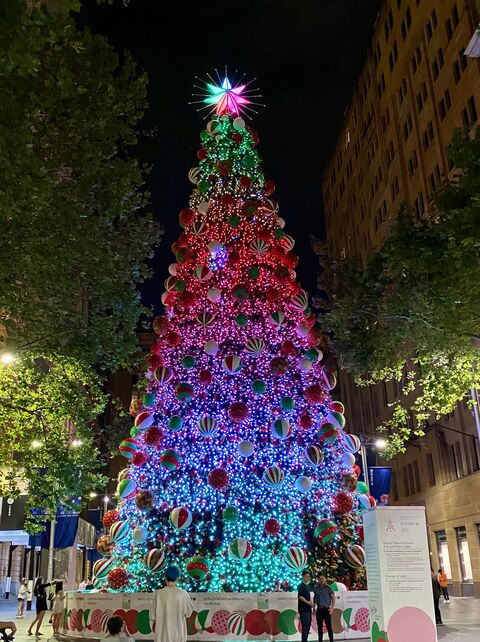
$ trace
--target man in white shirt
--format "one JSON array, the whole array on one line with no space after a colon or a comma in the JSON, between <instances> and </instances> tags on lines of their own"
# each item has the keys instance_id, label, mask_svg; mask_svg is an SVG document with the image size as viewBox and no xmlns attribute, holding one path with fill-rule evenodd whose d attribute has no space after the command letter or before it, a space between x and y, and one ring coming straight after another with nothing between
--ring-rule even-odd
<instances>
[{"instance_id":1,"label":"man in white shirt","mask_svg":"<svg viewBox=\"0 0 480 642\"><path fill-rule=\"evenodd\" d=\"M193 607L188 593L184 590L177 587L176 584L180 574L178 567L174 566L170 566L165 570L166 585L163 589L157 590L154 594L154 598L151 612L156 621L155 630L155 642L185 642L187 637L187 628L186 619L193 613Z\"/></svg>"}]
</instances>

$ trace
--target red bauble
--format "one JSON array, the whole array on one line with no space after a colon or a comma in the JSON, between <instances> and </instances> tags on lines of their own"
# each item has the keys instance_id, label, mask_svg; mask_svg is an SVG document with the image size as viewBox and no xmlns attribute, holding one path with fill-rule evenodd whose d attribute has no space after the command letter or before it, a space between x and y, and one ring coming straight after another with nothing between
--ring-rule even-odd
<instances>
[{"instance_id":1,"label":"red bauble","mask_svg":"<svg viewBox=\"0 0 480 642\"><path fill-rule=\"evenodd\" d=\"M233 195L229 194L223 194L220 199L220 201L221 205L228 206L233 206L235 203L235 199Z\"/></svg>"},{"instance_id":2,"label":"red bauble","mask_svg":"<svg viewBox=\"0 0 480 642\"><path fill-rule=\"evenodd\" d=\"M307 413L305 413L301 415L299 419L298 424L301 429L308 430L312 428L313 424L313 420L311 416Z\"/></svg>"},{"instance_id":3,"label":"red bauble","mask_svg":"<svg viewBox=\"0 0 480 642\"><path fill-rule=\"evenodd\" d=\"M282 353L288 355L292 355L292 356L296 354L296 350L295 346L292 341L288 340L284 340L281 345L281 349Z\"/></svg>"},{"instance_id":4,"label":"red bauble","mask_svg":"<svg viewBox=\"0 0 480 642\"><path fill-rule=\"evenodd\" d=\"M337 494L335 499L337 512L341 514L345 514L351 512L353 505L353 499L351 495L344 491L342 491Z\"/></svg>"},{"instance_id":5,"label":"red bauble","mask_svg":"<svg viewBox=\"0 0 480 642\"><path fill-rule=\"evenodd\" d=\"M162 442L163 436L163 432L160 428L155 426L152 426L146 430L144 434L144 443L150 446L155 446Z\"/></svg>"},{"instance_id":6,"label":"red bauble","mask_svg":"<svg viewBox=\"0 0 480 642\"><path fill-rule=\"evenodd\" d=\"M180 245L182 249L187 248L190 246L192 239L191 235L183 231L178 239L178 242Z\"/></svg>"},{"instance_id":7,"label":"red bauble","mask_svg":"<svg viewBox=\"0 0 480 642\"><path fill-rule=\"evenodd\" d=\"M199 382L204 385L207 385L211 383L213 379L213 376L211 372L205 369L202 369L199 374Z\"/></svg>"},{"instance_id":8,"label":"red bauble","mask_svg":"<svg viewBox=\"0 0 480 642\"><path fill-rule=\"evenodd\" d=\"M162 303L166 306L173 306L175 302L176 298L176 295L174 291L168 291L170 292L165 292L165 293L162 297Z\"/></svg>"},{"instance_id":9,"label":"red bauble","mask_svg":"<svg viewBox=\"0 0 480 642\"><path fill-rule=\"evenodd\" d=\"M243 420L248 416L249 412L248 408L246 404L242 402L234 402L229 406L228 412L229 418L233 421L239 422Z\"/></svg>"},{"instance_id":10,"label":"red bauble","mask_svg":"<svg viewBox=\"0 0 480 642\"><path fill-rule=\"evenodd\" d=\"M280 297L280 293L276 288L270 287L266 290L266 297L269 302L274 302Z\"/></svg>"},{"instance_id":11,"label":"red bauble","mask_svg":"<svg viewBox=\"0 0 480 642\"><path fill-rule=\"evenodd\" d=\"M324 392L319 384L312 384L305 389L304 394L305 398L308 402L313 404L320 403L324 400Z\"/></svg>"},{"instance_id":12,"label":"red bauble","mask_svg":"<svg viewBox=\"0 0 480 642\"><path fill-rule=\"evenodd\" d=\"M226 176L230 174L232 169L232 161L230 160L221 160L216 163L216 168L217 170L221 176Z\"/></svg>"},{"instance_id":13,"label":"red bauble","mask_svg":"<svg viewBox=\"0 0 480 642\"><path fill-rule=\"evenodd\" d=\"M288 361L283 357L274 357L270 362L270 368L274 376L281 376L285 374L288 368Z\"/></svg>"},{"instance_id":14,"label":"red bauble","mask_svg":"<svg viewBox=\"0 0 480 642\"><path fill-rule=\"evenodd\" d=\"M364 540L364 529L363 525L359 525L357 528L357 534L359 538L363 543Z\"/></svg>"},{"instance_id":15,"label":"red bauble","mask_svg":"<svg viewBox=\"0 0 480 642\"><path fill-rule=\"evenodd\" d=\"M271 234L270 230L263 228L265 229L258 230L257 233L257 238L259 238L265 241L269 242L271 239Z\"/></svg>"},{"instance_id":16,"label":"red bauble","mask_svg":"<svg viewBox=\"0 0 480 642\"><path fill-rule=\"evenodd\" d=\"M246 189L250 188L252 183L252 180L250 179L251 178L246 176L242 176L239 178L239 182L240 186Z\"/></svg>"},{"instance_id":17,"label":"red bauble","mask_svg":"<svg viewBox=\"0 0 480 642\"><path fill-rule=\"evenodd\" d=\"M205 150L204 148L200 148L197 152L197 157L199 160L203 160L205 159L207 155Z\"/></svg>"},{"instance_id":18,"label":"red bauble","mask_svg":"<svg viewBox=\"0 0 480 642\"><path fill-rule=\"evenodd\" d=\"M293 269L298 265L299 259L298 255L292 251L289 251L285 256L285 265L286 265L291 269Z\"/></svg>"},{"instance_id":19,"label":"red bauble","mask_svg":"<svg viewBox=\"0 0 480 642\"><path fill-rule=\"evenodd\" d=\"M272 194L275 190L275 184L273 180L269 179L268 178L265 182L264 187L265 194L268 196Z\"/></svg>"},{"instance_id":20,"label":"red bauble","mask_svg":"<svg viewBox=\"0 0 480 642\"><path fill-rule=\"evenodd\" d=\"M108 584L111 589L117 590L125 587L128 583L128 575L126 571L122 568L112 569L108 574Z\"/></svg>"},{"instance_id":21,"label":"red bauble","mask_svg":"<svg viewBox=\"0 0 480 642\"><path fill-rule=\"evenodd\" d=\"M229 477L228 472L221 468L217 468L212 470L211 470L208 476L208 482L214 489L220 490L224 488L228 485L229 481Z\"/></svg>"},{"instance_id":22,"label":"red bauble","mask_svg":"<svg viewBox=\"0 0 480 642\"><path fill-rule=\"evenodd\" d=\"M285 259L286 255L283 249L279 246L275 246L271 251L271 256L277 261L281 263L283 263Z\"/></svg>"},{"instance_id":23,"label":"red bauble","mask_svg":"<svg viewBox=\"0 0 480 642\"><path fill-rule=\"evenodd\" d=\"M144 465L148 460L148 456L144 453L140 451L138 452L137 452L133 455L132 460L133 465L140 467Z\"/></svg>"},{"instance_id":24,"label":"red bauble","mask_svg":"<svg viewBox=\"0 0 480 642\"><path fill-rule=\"evenodd\" d=\"M154 342L151 346L150 348L150 352L157 355L161 353L161 347L159 343L158 342Z\"/></svg>"},{"instance_id":25,"label":"red bauble","mask_svg":"<svg viewBox=\"0 0 480 642\"><path fill-rule=\"evenodd\" d=\"M257 146L259 142L259 136L257 132L252 129L249 128L249 132L252 138L253 146Z\"/></svg>"},{"instance_id":26,"label":"red bauble","mask_svg":"<svg viewBox=\"0 0 480 642\"><path fill-rule=\"evenodd\" d=\"M312 328L308 331L307 336L307 341L309 346L314 347L318 345L321 341L322 337L322 334L320 330L315 328Z\"/></svg>"},{"instance_id":27,"label":"red bauble","mask_svg":"<svg viewBox=\"0 0 480 642\"><path fill-rule=\"evenodd\" d=\"M157 354L150 354L147 358L147 365L148 369L154 371L163 364L163 360L161 356Z\"/></svg>"},{"instance_id":28,"label":"red bauble","mask_svg":"<svg viewBox=\"0 0 480 642\"><path fill-rule=\"evenodd\" d=\"M282 267L278 267L275 271L275 275L276 279L282 283L289 279L290 277L290 273L288 269L289 268L284 267L280 266Z\"/></svg>"},{"instance_id":29,"label":"red bauble","mask_svg":"<svg viewBox=\"0 0 480 642\"><path fill-rule=\"evenodd\" d=\"M195 294L186 290L180 294L178 298L178 303L183 306L187 308L190 308L194 306L196 302L196 298Z\"/></svg>"},{"instance_id":30,"label":"red bauble","mask_svg":"<svg viewBox=\"0 0 480 642\"><path fill-rule=\"evenodd\" d=\"M153 329L156 334L160 335L164 334L167 330L169 323L166 317L164 316L159 316L154 319L154 320L152 325Z\"/></svg>"},{"instance_id":31,"label":"red bauble","mask_svg":"<svg viewBox=\"0 0 480 642\"><path fill-rule=\"evenodd\" d=\"M180 336L177 332L173 331L169 331L166 336L165 338L167 343L172 347L176 347L180 342Z\"/></svg>"},{"instance_id":32,"label":"red bauble","mask_svg":"<svg viewBox=\"0 0 480 642\"><path fill-rule=\"evenodd\" d=\"M361 474L361 469L359 465L358 464L354 464L353 469L353 471L357 477Z\"/></svg>"},{"instance_id":33,"label":"red bauble","mask_svg":"<svg viewBox=\"0 0 480 642\"><path fill-rule=\"evenodd\" d=\"M240 144L242 141L242 135L238 132L234 132L230 137L232 141L236 144Z\"/></svg>"},{"instance_id":34,"label":"red bauble","mask_svg":"<svg viewBox=\"0 0 480 642\"><path fill-rule=\"evenodd\" d=\"M279 534L281 526L279 521L276 519L272 518L266 520L264 525L265 531L268 535L272 535L275 536Z\"/></svg>"},{"instance_id":35,"label":"red bauble","mask_svg":"<svg viewBox=\"0 0 480 642\"><path fill-rule=\"evenodd\" d=\"M114 523L120 520L120 512L114 509L112 509L107 511L104 515L102 520L104 527L108 530L109 530L113 523Z\"/></svg>"}]
</instances>

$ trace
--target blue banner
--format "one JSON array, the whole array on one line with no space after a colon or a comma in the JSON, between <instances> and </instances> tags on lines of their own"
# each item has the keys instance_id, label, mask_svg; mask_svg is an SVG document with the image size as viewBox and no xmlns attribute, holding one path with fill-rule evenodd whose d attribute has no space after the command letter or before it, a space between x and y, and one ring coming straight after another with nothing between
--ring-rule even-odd
<instances>
[{"instance_id":1,"label":"blue banner","mask_svg":"<svg viewBox=\"0 0 480 642\"><path fill-rule=\"evenodd\" d=\"M377 501L380 505L388 505L389 501L389 497L391 490L392 467L381 467L376 466L368 468L370 493Z\"/></svg>"},{"instance_id":2,"label":"blue banner","mask_svg":"<svg viewBox=\"0 0 480 642\"><path fill-rule=\"evenodd\" d=\"M72 546L75 540L78 528L79 513L75 512L68 512L58 508L55 522L54 541L54 548L60 549ZM50 540L50 520L44 523L45 530L36 535L30 536L29 545L48 549Z\"/></svg>"}]
</instances>

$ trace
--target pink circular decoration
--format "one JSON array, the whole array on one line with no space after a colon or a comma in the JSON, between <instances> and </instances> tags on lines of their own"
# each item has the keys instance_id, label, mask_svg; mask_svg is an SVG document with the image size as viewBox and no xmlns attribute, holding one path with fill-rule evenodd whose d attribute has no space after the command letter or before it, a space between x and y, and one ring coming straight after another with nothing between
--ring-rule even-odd
<instances>
[{"instance_id":1,"label":"pink circular decoration","mask_svg":"<svg viewBox=\"0 0 480 642\"><path fill-rule=\"evenodd\" d=\"M220 610L215 612L212 618L211 623L214 633L221 636L228 636L229 632L228 625L228 621L230 616L230 612L225 610Z\"/></svg>"},{"instance_id":2,"label":"pink circular decoration","mask_svg":"<svg viewBox=\"0 0 480 642\"><path fill-rule=\"evenodd\" d=\"M413 632L416 639L425 642L436 642L437 638L435 624L426 612L416 607L407 606L399 609L393 613L389 620L387 630L389 642L403 642L412 637Z\"/></svg>"}]
</instances>

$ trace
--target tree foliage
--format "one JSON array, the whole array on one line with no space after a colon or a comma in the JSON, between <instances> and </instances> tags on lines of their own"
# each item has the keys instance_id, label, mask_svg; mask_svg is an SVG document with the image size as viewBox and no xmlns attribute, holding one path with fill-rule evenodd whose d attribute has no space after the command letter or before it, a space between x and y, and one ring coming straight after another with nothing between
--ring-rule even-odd
<instances>
[{"instance_id":1,"label":"tree foliage","mask_svg":"<svg viewBox=\"0 0 480 642\"><path fill-rule=\"evenodd\" d=\"M13 495L28 487L29 529L36 529L32 508L52 511L60 503L70 502L104 481L98 471L101 463L92 428L105 403L98 374L130 364L136 349L136 328L142 311L138 287L149 274L146 262L159 238L159 228L147 211L148 194L144 194L142 168L132 153L136 142L135 128L146 106L146 75L138 73L129 54L117 55L104 38L76 28L74 22L64 14L50 14L43 6L30 7L22 0L3 0L0 6L0 174L0 229L0 354L8 350L18 357L9 367L0 364L0 494ZM80 440L81 446L72 447L72 439ZM42 445L32 451L34 439Z\"/></svg>"},{"instance_id":2,"label":"tree foliage","mask_svg":"<svg viewBox=\"0 0 480 642\"><path fill-rule=\"evenodd\" d=\"M333 281L335 290L332 309L321 321L326 329L332 332L342 367L353 373L359 383L364 385L394 378L404 382L402 396L393 404L392 417L382 428L390 432L390 454L402 449L406 440L412 436L422 434L422 426L431 415L441 415L452 411L455 405L480 379L477 365L480 329L480 299L478 295L480 274L480 136L464 139L457 131L450 149L450 156L456 168L455 177L435 195L432 210L428 218L417 220L408 207L402 210L382 248L371 257L364 271L351 264L344 264L337 267ZM415 422L408 421L409 409L413 412Z\"/></svg>"}]
</instances>

